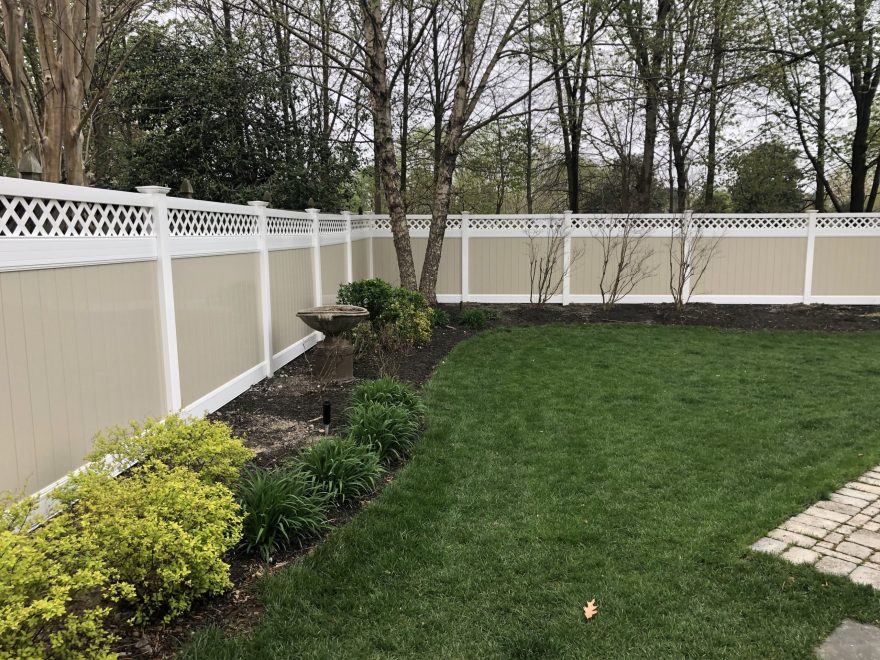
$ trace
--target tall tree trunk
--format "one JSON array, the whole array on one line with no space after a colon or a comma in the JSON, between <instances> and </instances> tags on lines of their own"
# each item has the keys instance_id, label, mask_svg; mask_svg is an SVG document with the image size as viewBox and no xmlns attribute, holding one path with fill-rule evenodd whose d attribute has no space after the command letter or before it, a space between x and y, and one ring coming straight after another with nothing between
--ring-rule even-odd
<instances>
[{"instance_id":1,"label":"tall tree trunk","mask_svg":"<svg viewBox=\"0 0 880 660\"><path fill-rule=\"evenodd\" d=\"M708 210L715 210L715 180L717 165L718 102L718 87L723 57L721 26L721 17L715 14L713 24L713 32L711 42L712 58L708 107L706 177L704 189L704 207ZM713 3L716 9L718 3Z\"/></svg>"}]
</instances>

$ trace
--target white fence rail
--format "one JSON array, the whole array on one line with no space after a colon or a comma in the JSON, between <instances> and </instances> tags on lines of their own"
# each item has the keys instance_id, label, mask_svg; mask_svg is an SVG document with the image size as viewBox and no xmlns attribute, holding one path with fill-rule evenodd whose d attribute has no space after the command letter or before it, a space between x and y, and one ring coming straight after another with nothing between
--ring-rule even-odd
<instances>
[{"instance_id":1,"label":"white fence rail","mask_svg":"<svg viewBox=\"0 0 880 660\"><path fill-rule=\"evenodd\" d=\"M176 410L197 413L215 410L313 345L319 338L295 318L299 308L333 301L339 283L377 275L396 282L397 269L388 216L286 211L268 208L264 202L236 205L168 197L166 188L145 187L131 193L0 178L0 372L0 448L11 460L0 462L0 490L42 488L77 466L94 431L111 424ZM720 255L693 297L694 302L880 304L880 214L689 214L688 222L709 237L720 237ZM588 214L482 215L466 213L449 217L438 288L440 302L521 302L529 300L527 232L558 223L565 228L564 260L572 266L552 302L599 302L594 238L632 223L656 247L658 275L638 287L621 302L669 302L663 251L683 216L664 214L630 216ZM417 266L422 262L431 217L414 214L408 218Z\"/></svg>"}]
</instances>

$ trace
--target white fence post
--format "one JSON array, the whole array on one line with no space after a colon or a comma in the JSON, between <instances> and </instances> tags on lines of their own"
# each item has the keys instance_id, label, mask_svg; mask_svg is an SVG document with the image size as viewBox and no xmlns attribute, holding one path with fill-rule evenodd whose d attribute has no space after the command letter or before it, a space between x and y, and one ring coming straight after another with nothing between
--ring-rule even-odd
<instances>
[{"instance_id":1,"label":"white fence post","mask_svg":"<svg viewBox=\"0 0 880 660\"><path fill-rule=\"evenodd\" d=\"M350 212L344 210L343 215L345 219L345 235L346 267L346 281L349 283L353 281L353 266L352 243L352 224Z\"/></svg>"},{"instance_id":2,"label":"white fence post","mask_svg":"<svg viewBox=\"0 0 880 660\"><path fill-rule=\"evenodd\" d=\"M374 243L373 239L376 228L375 218L371 218L369 222L368 239L368 278L371 279L375 278L374 271Z\"/></svg>"},{"instance_id":3,"label":"white fence post","mask_svg":"<svg viewBox=\"0 0 880 660\"><path fill-rule=\"evenodd\" d=\"M167 412L173 412L180 410L182 406L176 323L171 255L170 250L170 227L167 198L170 188L159 186L142 186L135 189L140 193L151 196L152 213L157 249L157 280L159 299L160 328L163 358L163 367Z\"/></svg>"},{"instance_id":4,"label":"white fence post","mask_svg":"<svg viewBox=\"0 0 880 660\"><path fill-rule=\"evenodd\" d=\"M263 201L248 201L249 205L257 208L258 216L259 257L261 302L264 363L264 373L266 377L270 377L274 374L273 363L271 296L271 279L269 262L267 216L266 208L269 202Z\"/></svg>"},{"instance_id":5,"label":"white fence post","mask_svg":"<svg viewBox=\"0 0 880 660\"><path fill-rule=\"evenodd\" d=\"M469 218L470 214L464 211L461 215L461 303L468 302L469 294Z\"/></svg>"},{"instance_id":6,"label":"white fence post","mask_svg":"<svg viewBox=\"0 0 880 660\"><path fill-rule=\"evenodd\" d=\"M312 220L313 275L314 295L315 305L320 307L323 303L323 299L321 275L321 257L320 234L320 221L318 215L320 209L310 208L305 210L311 216Z\"/></svg>"},{"instance_id":7,"label":"white fence post","mask_svg":"<svg viewBox=\"0 0 880 660\"><path fill-rule=\"evenodd\" d=\"M563 248L563 270L562 293L562 305L565 306L569 304L570 300L570 281L571 259L571 249L572 245L571 236L571 217L572 211L566 209L563 219L563 224L562 228L564 241Z\"/></svg>"},{"instance_id":8,"label":"white fence post","mask_svg":"<svg viewBox=\"0 0 880 660\"><path fill-rule=\"evenodd\" d=\"M684 242L682 254L684 261L682 291L682 301L688 301L691 296L691 277L692 269L690 265L691 239L691 227L693 212L692 210L685 210L683 215L682 240Z\"/></svg>"},{"instance_id":9,"label":"white fence post","mask_svg":"<svg viewBox=\"0 0 880 660\"><path fill-rule=\"evenodd\" d=\"M803 304L811 304L812 300L812 284L814 260L815 239L817 219L817 210L810 210L808 213L808 226L804 278L804 283Z\"/></svg>"}]
</instances>

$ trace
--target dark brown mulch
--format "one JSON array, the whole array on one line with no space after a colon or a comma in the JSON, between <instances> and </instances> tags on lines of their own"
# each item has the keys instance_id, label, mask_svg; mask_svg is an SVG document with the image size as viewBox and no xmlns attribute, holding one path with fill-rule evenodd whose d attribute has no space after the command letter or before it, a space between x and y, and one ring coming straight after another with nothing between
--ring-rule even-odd
<instances>
[{"instance_id":1,"label":"dark brown mulch","mask_svg":"<svg viewBox=\"0 0 880 660\"><path fill-rule=\"evenodd\" d=\"M332 430L337 430L352 388L360 380L374 378L386 370L420 388L445 356L458 343L475 333L456 324L459 305L443 305L453 319L453 325L436 329L431 344L406 356L397 356L393 364L375 359L362 359L355 362L355 382L323 388L312 378L307 355L300 357L214 413L210 418L227 421L257 454L255 463L270 467L299 452L319 435L323 399L331 400L333 412ZM692 304L679 313L670 305L619 305L606 312L596 305L547 305L472 305L496 315L488 327L569 323L576 324L614 322L696 325L741 329L880 331L880 306L724 305ZM263 611L253 586L260 576L277 570L309 553L325 539L326 535L304 547L292 549L276 557L271 567L252 557L231 557L232 590L222 596L203 600L169 626L150 626L141 631L132 631L119 622L116 631L122 638L114 649L130 658L163 658L172 656L196 631L213 622L231 631L249 629ZM368 499L331 512L331 527L339 527L370 503ZM389 471L385 483L392 481L400 465Z\"/></svg>"}]
</instances>

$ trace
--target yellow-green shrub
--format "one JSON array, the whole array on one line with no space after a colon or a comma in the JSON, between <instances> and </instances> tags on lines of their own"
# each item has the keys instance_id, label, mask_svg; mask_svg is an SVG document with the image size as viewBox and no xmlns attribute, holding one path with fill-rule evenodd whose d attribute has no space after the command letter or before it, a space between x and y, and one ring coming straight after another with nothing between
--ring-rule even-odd
<instances>
[{"instance_id":1,"label":"yellow-green shrub","mask_svg":"<svg viewBox=\"0 0 880 660\"><path fill-rule=\"evenodd\" d=\"M223 554L234 547L241 537L242 515L230 489L221 483L206 483L193 471L185 467L169 467L158 461L148 461L136 467L124 478L114 479L104 471L93 469L74 476L62 492L63 500L75 503L75 520L78 534L104 565L109 579L108 593L112 599L130 604L134 609L133 621L139 623L159 615L165 623L188 609L198 596L221 593L230 586L229 567L223 560Z\"/></svg>"},{"instance_id":2,"label":"yellow-green shrub","mask_svg":"<svg viewBox=\"0 0 880 660\"><path fill-rule=\"evenodd\" d=\"M30 534L17 524L10 524L13 517L5 517L0 530L0 658L101 658L116 657L107 649L114 638L102 627L108 608L100 606L100 593L107 580L101 563L90 548L75 534L71 532L69 514L63 514ZM23 504L17 511L25 510Z\"/></svg>"},{"instance_id":3,"label":"yellow-green shrub","mask_svg":"<svg viewBox=\"0 0 880 660\"><path fill-rule=\"evenodd\" d=\"M100 461L109 455L124 463L158 460L170 467L184 466L194 471L205 481L211 483L216 482L232 485L238 477L241 466L253 456L252 452L243 445L241 439L234 437L228 424L201 419L184 419L177 415L172 415L161 421L149 420L144 424L132 423L130 429L117 427L97 436L87 460Z\"/></svg>"}]
</instances>

